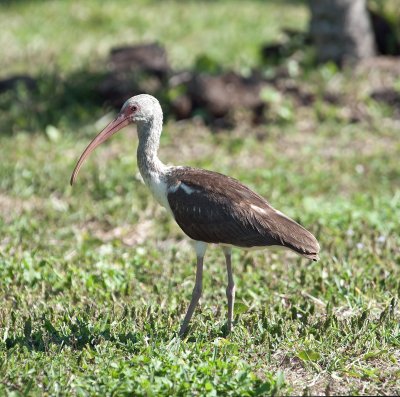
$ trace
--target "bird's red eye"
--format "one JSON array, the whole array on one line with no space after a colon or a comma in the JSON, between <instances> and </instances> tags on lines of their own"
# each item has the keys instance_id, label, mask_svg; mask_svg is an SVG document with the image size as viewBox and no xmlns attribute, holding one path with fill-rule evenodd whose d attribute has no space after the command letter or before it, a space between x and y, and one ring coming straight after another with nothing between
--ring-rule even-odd
<instances>
[{"instance_id":1,"label":"bird's red eye","mask_svg":"<svg viewBox=\"0 0 400 397\"><path fill-rule=\"evenodd\" d=\"M131 111L135 112L136 110L137 112L138 108L136 105L131 105L130 110L131 108Z\"/></svg>"}]
</instances>

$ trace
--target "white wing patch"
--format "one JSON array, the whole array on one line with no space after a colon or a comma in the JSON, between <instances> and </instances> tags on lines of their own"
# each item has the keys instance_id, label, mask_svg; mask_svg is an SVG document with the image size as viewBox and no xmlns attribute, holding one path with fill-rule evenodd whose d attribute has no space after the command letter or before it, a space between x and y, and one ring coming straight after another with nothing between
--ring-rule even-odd
<instances>
[{"instance_id":1,"label":"white wing patch","mask_svg":"<svg viewBox=\"0 0 400 397\"><path fill-rule=\"evenodd\" d=\"M190 187L183 183L182 183L178 186L181 187L184 191L185 193L190 195L191 194L195 192L197 190Z\"/></svg>"},{"instance_id":2,"label":"white wing patch","mask_svg":"<svg viewBox=\"0 0 400 397\"><path fill-rule=\"evenodd\" d=\"M174 193L180 188L187 194L189 195L197 191L197 190L190 187L182 182L173 186L168 187L168 193Z\"/></svg>"}]
</instances>

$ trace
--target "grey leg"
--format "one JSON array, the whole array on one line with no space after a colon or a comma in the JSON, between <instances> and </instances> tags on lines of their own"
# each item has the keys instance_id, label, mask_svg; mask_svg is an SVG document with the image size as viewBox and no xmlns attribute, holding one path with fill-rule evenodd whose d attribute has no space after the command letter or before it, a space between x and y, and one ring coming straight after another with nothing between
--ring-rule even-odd
<instances>
[{"instance_id":1,"label":"grey leg","mask_svg":"<svg viewBox=\"0 0 400 397\"><path fill-rule=\"evenodd\" d=\"M197 262L196 279L194 289L193 289L191 301L186 314L183 322L180 329L179 334L181 336L186 332L187 328L192 316L201 296L202 292L202 286L203 264L203 257L197 257Z\"/></svg>"},{"instance_id":2,"label":"grey leg","mask_svg":"<svg viewBox=\"0 0 400 397\"><path fill-rule=\"evenodd\" d=\"M234 313L233 311L234 307L235 295L235 285L234 283L231 262L231 249L225 248L224 252L226 260L227 273L228 277L228 285L226 289L226 293L228 301L228 310L227 331L231 333L232 327Z\"/></svg>"}]
</instances>

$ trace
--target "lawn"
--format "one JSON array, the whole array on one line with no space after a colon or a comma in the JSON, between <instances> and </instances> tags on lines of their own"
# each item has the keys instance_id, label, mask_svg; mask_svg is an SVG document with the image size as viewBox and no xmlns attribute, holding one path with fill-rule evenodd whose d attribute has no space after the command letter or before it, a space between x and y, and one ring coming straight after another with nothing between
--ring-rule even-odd
<instances>
[{"instance_id":1,"label":"lawn","mask_svg":"<svg viewBox=\"0 0 400 397\"><path fill-rule=\"evenodd\" d=\"M368 75L351 71L340 73L330 66L300 71L296 78L317 96L330 89L340 92L367 116L353 123L345 107L318 101L311 107L288 103L292 116L256 126L240 121L234 128L215 134L199 121L166 122L159 155L164 162L207 168L234 176L267 198L272 205L302 223L318 237L321 245L321 261L312 263L284 251L233 252L233 264L237 298L234 332L228 336L225 331L227 282L222 251L210 246L205 259L204 293L186 338L178 339L177 333L191 296L195 276L194 253L182 232L152 198L139 177L136 161L136 128L127 128L94 153L85 164L73 189L68 181L76 160L87 143L106 123L113 110L90 103L72 103L83 91L61 102L56 79L70 79L77 71L98 72L105 68L103 59L113 45L156 39L165 45L174 66L192 67L197 55L209 54L224 66L244 70L258 63L258 49L262 42L275 39L282 27L292 26L305 29L308 15L302 2L219 1L211 2L148 1L108 3L92 0L85 2L16 2L0 6L1 45L8 50L0 60L2 78L12 73L29 73L40 78L42 97L31 98L25 90L0 95L0 159L0 395L214 395L251 396L301 394L400 394L400 315L398 305L400 286L400 166L399 122L391 110L368 97L368 83L385 80L378 70Z\"/></svg>"}]
</instances>

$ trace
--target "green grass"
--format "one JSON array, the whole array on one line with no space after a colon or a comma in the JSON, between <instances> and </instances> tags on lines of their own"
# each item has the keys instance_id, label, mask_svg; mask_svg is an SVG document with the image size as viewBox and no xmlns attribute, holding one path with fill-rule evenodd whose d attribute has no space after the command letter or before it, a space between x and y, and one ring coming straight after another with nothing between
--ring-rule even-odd
<instances>
[{"instance_id":1,"label":"green grass","mask_svg":"<svg viewBox=\"0 0 400 397\"><path fill-rule=\"evenodd\" d=\"M43 390L51 394L61 391L75 394L134 391L138 394L184 394L190 390L252 395L258 389L283 394L302 391L307 385L323 392L328 385L338 392L380 392L398 389L399 323L397 301L400 288L398 238L400 221L397 159L400 151L395 132L385 131L386 147L377 131L345 131L337 134L326 153L326 138L298 134L291 129L260 144L249 138L232 158L229 136L211 137L203 130L196 138L204 148L204 155L190 148L197 130L189 126L183 128L171 123L166 130L171 142L164 142L164 157L172 162L204 166L236 176L268 197L273 204L302 222L318 235L322 248L321 262L314 263L270 251L247 254L235 250L234 268L237 285L237 324L232 336L225 336L226 301L224 294L226 280L222 253L211 248L206 258L205 289L201 307L196 312L188 338L182 341L176 340L176 333L189 300L194 278L193 254L175 225L153 201L144 187L135 177L137 170L134 151L136 139L132 133L121 133L86 164L74 189L69 188L68 181L74 162L87 140L66 134L54 143L43 136L22 134L1 140L2 154L0 207L2 211L0 285L2 296L0 343L2 390L24 390L27 386L33 394ZM301 139L303 144L294 156L289 149L282 156L282 140ZM358 152L350 148L367 139L373 145ZM263 166L253 167L254 158ZM177 156L177 147L186 148ZM348 154L343 155L343 146L347 146Z\"/></svg>"},{"instance_id":2,"label":"green grass","mask_svg":"<svg viewBox=\"0 0 400 397\"><path fill-rule=\"evenodd\" d=\"M205 53L226 66L246 68L256 65L259 56L258 47L268 40L275 40L280 36L280 27L305 28L307 13L301 1L293 2L289 7L283 8L278 1L270 1L262 4L258 1L159 1L143 0L134 2L127 0L108 2L92 0L84 2L72 1L40 2L34 1L17 3L10 6L1 6L0 22L2 29L0 45L8 50L4 56L2 73L6 73L10 70L14 71L26 72L28 61L30 70L48 70L49 64L67 71L89 66L96 67L108 53L113 46L120 46L128 43L157 41L166 46L172 65L176 68L188 67L192 65L196 57Z\"/></svg>"},{"instance_id":3,"label":"green grass","mask_svg":"<svg viewBox=\"0 0 400 397\"><path fill-rule=\"evenodd\" d=\"M167 163L192 165L220 171L242 180L267 198L277 208L291 216L315 233L321 244L321 260L313 264L284 251L234 252L233 265L237 288L236 325L232 335L225 335L226 306L225 287L227 282L222 251L211 246L205 260L204 293L186 338L179 340L176 334L189 302L195 274L193 251L174 222L153 200L139 178L135 153L137 140L134 128L121 132L86 162L73 189L69 185L69 177L78 156L91 137L107 122L97 118L106 111L93 103L91 112L75 103L76 120L71 122L69 113L62 118L63 106L51 106L52 97L43 97L44 120L51 120L55 127L39 128L44 122L33 123L33 133L26 133L23 117L30 108L30 97L20 98L13 111L0 117L11 122L0 139L0 395L223 395L242 396L304 394L396 394L400 388L400 318L398 306L400 287L400 184L398 122L391 118L391 110L372 102L366 94L368 79L339 74L328 67L302 73L297 79L316 95L333 88L360 105L369 117L358 123L350 123L344 107L317 101L315 108L298 107L288 99L293 115L289 121L273 114L274 123L253 127L241 122L234 130L214 135L205 127L195 123L169 121L165 126L160 157ZM79 44L53 34L58 19L50 17L48 27L40 23L39 15L66 9L69 2L21 3L2 8L1 21L15 27L19 39L38 28L47 47L37 50L47 59L51 52L77 54L81 52ZM242 17L272 6L286 15L294 15L298 5L265 5L259 2L244 2L242 14L225 1L210 5L213 10L234 9L237 20L231 24L246 25ZM25 55L21 41L10 44L11 57L1 61L5 70L19 71ZM122 6L107 5L115 11L114 29L133 29ZM190 13L186 24L211 24L216 14ZM162 35L177 63L182 42L174 43L174 32ZM80 30L88 35L82 42L95 43L105 25ZM180 3L168 2L163 11L172 17L180 9L191 10ZM139 2L140 15L152 14L158 2ZM58 63L60 72L75 73L71 56ZM52 72L51 67L34 57L31 69ZM228 53L217 54L226 65L240 63L240 58L230 59ZM100 13L92 0L88 19ZM244 33L239 39L250 44L251 33ZM204 44L203 53L216 50L211 44ZM146 33L155 37L160 33L152 26ZM121 43L121 32L108 45ZM194 30L190 43L201 39ZM271 25L278 27L281 22L271 17ZM90 63L100 52L82 61ZM212 41L218 33L206 32ZM21 27L22 16L31 15ZM255 42L247 51L256 53Z\"/></svg>"}]
</instances>

